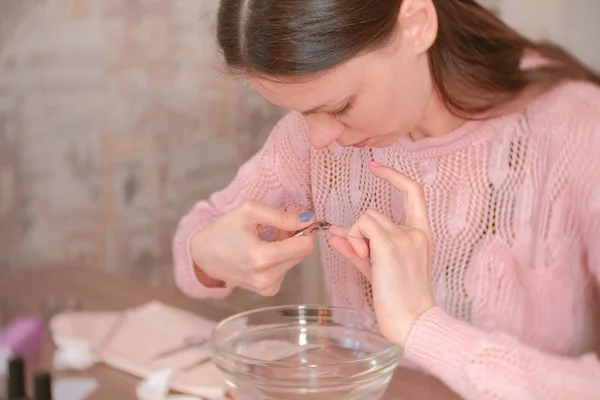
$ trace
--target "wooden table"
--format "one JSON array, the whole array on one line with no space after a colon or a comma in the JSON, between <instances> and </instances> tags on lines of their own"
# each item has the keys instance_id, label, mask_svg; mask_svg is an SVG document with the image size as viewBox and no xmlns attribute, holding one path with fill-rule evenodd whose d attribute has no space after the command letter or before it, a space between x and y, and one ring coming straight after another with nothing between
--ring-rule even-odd
<instances>
[{"instance_id":1,"label":"wooden table","mask_svg":"<svg viewBox=\"0 0 600 400\"><path fill-rule=\"evenodd\" d=\"M0 302L4 321L16 316L37 314L42 300L52 296L59 298L73 296L80 300L82 309L94 311L114 311L141 305L151 300L157 300L169 305L190 311L217 321L231 313L212 304L188 298L179 293L170 293L96 270L79 268L52 268L40 270L0 271ZM408 369L398 368L384 400L451 400L460 398L437 379ZM81 373L57 373L56 376L78 376L93 377L99 381L101 387L92 395L91 400L124 400L135 399L135 387L139 379L104 366L100 365ZM43 351L31 364L31 369L50 368L52 363L53 347L48 336Z\"/></svg>"}]
</instances>

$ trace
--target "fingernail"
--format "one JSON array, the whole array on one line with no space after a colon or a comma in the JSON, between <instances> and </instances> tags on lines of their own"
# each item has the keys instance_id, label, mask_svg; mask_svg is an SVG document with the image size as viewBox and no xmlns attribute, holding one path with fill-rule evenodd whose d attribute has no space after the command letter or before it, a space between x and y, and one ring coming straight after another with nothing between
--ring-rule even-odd
<instances>
[{"instance_id":1,"label":"fingernail","mask_svg":"<svg viewBox=\"0 0 600 400\"><path fill-rule=\"evenodd\" d=\"M300 214L299 213L299 217L298 217L301 222L306 222L310 221L313 217L314 216L314 212L310 211L307 211Z\"/></svg>"},{"instance_id":2,"label":"fingernail","mask_svg":"<svg viewBox=\"0 0 600 400\"><path fill-rule=\"evenodd\" d=\"M377 167L381 167L383 166L379 163L375 161L370 161L370 166L377 168Z\"/></svg>"}]
</instances>

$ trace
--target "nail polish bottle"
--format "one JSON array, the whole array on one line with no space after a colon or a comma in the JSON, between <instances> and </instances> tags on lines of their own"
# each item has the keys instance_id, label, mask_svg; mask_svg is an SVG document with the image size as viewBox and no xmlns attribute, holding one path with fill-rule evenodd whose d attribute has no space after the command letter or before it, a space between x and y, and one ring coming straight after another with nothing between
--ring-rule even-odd
<instances>
[{"instance_id":1,"label":"nail polish bottle","mask_svg":"<svg viewBox=\"0 0 600 400\"><path fill-rule=\"evenodd\" d=\"M8 363L7 389L6 398L8 400L27 400L26 391L25 368L25 363L22 357L17 356L10 359Z\"/></svg>"},{"instance_id":2,"label":"nail polish bottle","mask_svg":"<svg viewBox=\"0 0 600 400\"><path fill-rule=\"evenodd\" d=\"M44 341L44 323L41 318L33 317L19 317L7 323L0 332L0 354L5 358L7 354L13 356L20 356L27 360L34 356L42 349Z\"/></svg>"},{"instance_id":3,"label":"nail polish bottle","mask_svg":"<svg viewBox=\"0 0 600 400\"><path fill-rule=\"evenodd\" d=\"M34 378L34 400L52 400L52 378L50 372L43 371L36 374Z\"/></svg>"}]
</instances>

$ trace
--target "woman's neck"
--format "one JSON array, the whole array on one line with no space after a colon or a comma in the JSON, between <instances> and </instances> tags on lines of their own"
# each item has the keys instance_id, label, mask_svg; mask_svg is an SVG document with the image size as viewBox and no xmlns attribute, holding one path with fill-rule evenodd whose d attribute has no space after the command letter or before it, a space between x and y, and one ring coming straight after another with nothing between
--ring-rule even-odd
<instances>
[{"instance_id":1,"label":"woman's neck","mask_svg":"<svg viewBox=\"0 0 600 400\"><path fill-rule=\"evenodd\" d=\"M466 120L455 115L449 110L435 90L433 90L431 95L423 117L418 125L410 133L412 139L417 140L429 137L438 137L449 133L455 130L466 122Z\"/></svg>"}]
</instances>

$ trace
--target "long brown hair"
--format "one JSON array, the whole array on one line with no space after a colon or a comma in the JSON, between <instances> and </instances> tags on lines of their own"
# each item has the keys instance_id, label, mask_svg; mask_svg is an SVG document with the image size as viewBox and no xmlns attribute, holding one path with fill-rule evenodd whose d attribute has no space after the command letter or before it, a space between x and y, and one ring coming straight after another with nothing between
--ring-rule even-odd
<instances>
[{"instance_id":1,"label":"long brown hair","mask_svg":"<svg viewBox=\"0 0 600 400\"><path fill-rule=\"evenodd\" d=\"M221 0L218 18L218 42L228 69L269 77L307 77L335 68L359 54L384 46L393 35L402 0ZM600 77L565 51L554 45L533 42L518 33L474 0L432 0L437 10L439 27L437 39L429 52L431 75L438 93L450 111L459 116L470 118L510 102L524 89L534 83L544 88L565 80L590 81L600 85ZM520 64L528 51L544 58L545 62L533 68L523 69Z\"/></svg>"}]
</instances>

